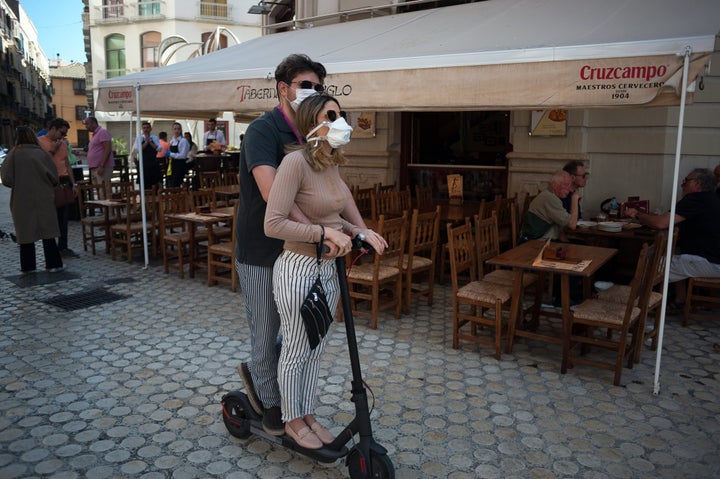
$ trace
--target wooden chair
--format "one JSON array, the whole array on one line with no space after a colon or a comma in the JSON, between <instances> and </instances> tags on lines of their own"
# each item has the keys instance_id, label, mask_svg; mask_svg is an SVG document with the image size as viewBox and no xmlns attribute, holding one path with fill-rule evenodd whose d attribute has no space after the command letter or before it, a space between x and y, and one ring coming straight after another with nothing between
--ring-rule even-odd
<instances>
[{"instance_id":1,"label":"wooden chair","mask_svg":"<svg viewBox=\"0 0 720 479\"><path fill-rule=\"evenodd\" d=\"M190 234L184 221L173 219L168 215L186 213L191 211L188 194L183 191L172 191L164 190L159 193L159 197L160 241L162 247L164 272L168 275L170 268L177 269L180 278L184 279L184 266L190 262L189 252ZM195 238L201 237L207 240L207 233L203 237L203 232L197 232Z\"/></svg>"},{"instance_id":2,"label":"wooden chair","mask_svg":"<svg viewBox=\"0 0 720 479\"><path fill-rule=\"evenodd\" d=\"M410 225L407 252L404 256L402 264L404 279L404 311L409 313L412 294L419 294L427 296L428 307L433 305L434 279L436 265L436 257L439 234L441 207L437 206L434 212L421 213L418 209L414 209ZM423 273L427 274L427 287L421 288L419 283L414 283L413 279ZM416 284L417 288L412 287Z\"/></svg>"},{"instance_id":3,"label":"wooden chair","mask_svg":"<svg viewBox=\"0 0 720 479\"><path fill-rule=\"evenodd\" d=\"M103 198L105 194L105 190L103 185L93 184L78 184L78 195L80 218L84 251L88 251L88 244L90 245L92 254L96 255L96 243L105 242L108 235L110 225L116 222L113 211L108 211L107 217L103 207L89 204L88 201L99 200ZM110 246L106 244L106 250Z\"/></svg>"},{"instance_id":4,"label":"wooden chair","mask_svg":"<svg viewBox=\"0 0 720 479\"><path fill-rule=\"evenodd\" d=\"M360 188L356 186L352 190L353 198L362 218L371 218L373 213L372 202L372 193L376 191L375 187L367 188Z\"/></svg>"},{"instance_id":5,"label":"wooden chair","mask_svg":"<svg viewBox=\"0 0 720 479\"><path fill-rule=\"evenodd\" d=\"M365 264L355 264L350 270L347 276L353 315L359 317L369 317L371 330L377 328L379 311L391 308L395 308L395 318L400 318L402 306L402 264L406 240L407 212L401 218L387 219L381 215L378 220L377 233L384 237L387 242L388 246L382 255L374 255L373 261ZM364 301L369 302L370 311L357 309L358 303ZM380 292L389 292L387 298Z\"/></svg>"},{"instance_id":6,"label":"wooden chair","mask_svg":"<svg viewBox=\"0 0 720 479\"><path fill-rule=\"evenodd\" d=\"M518 224L521 225L529 208L530 203L537 197L537 194L531 196L529 193L524 196L522 207L518 219Z\"/></svg>"},{"instance_id":7,"label":"wooden chair","mask_svg":"<svg viewBox=\"0 0 720 479\"><path fill-rule=\"evenodd\" d=\"M376 192L380 193L384 193L393 191L397 191L397 188L396 183L389 184L385 184L379 183L376 186Z\"/></svg>"},{"instance_id":8,"label":"wooden chair","mask_svg":"<svg viewBox=\"0 0 720 479\"><path fill-rule=\"evenodd\" d=\"M453 338L453 348L458 349L462 340L493 347L495 351L495 359L501 359L502 315L503 306L510 307L512 292L512 287L477 279L477 264L475 256L475 247L471 223L467 220L464 225L453 228L452 225L447 225L447 230L452 286L453 310L452 320ZM492 329L492 334L489 338L478 334L477 327ZM489 318L484 316L487 310L492 310L494 314ZM470 280L466 282L460 276L466 274ZM467 326L469 331L463 330Z\"/></svg>"},{"instance_id":9,"label":"wooden chair","mask_svg":"<svg viewBox=\"0 0 720 479\"><path fill-rule=\"evenodd\" d=\"M144 250L144 238L146 234L154 257L157 253L157 241L155 233L156 227L156 203L153 190L147 190L145 194L145 228L143 228L142 216L143 212L142 203L140 194L133 193L126 199L125 216L110 227L110 246L113 261L118 255L121 259L124 255L128 262L132 262L133 250Z\"/></svg>"},{"instance_id":10,"label":"wooden chair","mask_svg":"<svg viewBox=\"0 0 720 479\"><path fill-rule=\"evenodd\" d=\"M198 176L199 180L199 188L204 188L211 189L215 187L220 186L223 184L222 176L220 171L201 171Z\"/></svg>"},{"instance_id":11,"label":"wooden chair","mask_svg":"<svg viewBox=\"0 0 720 479\"><path fill-rule=\"evenodd\" d=\"M216 208L217 204L216 197L213 188L201 188L190 192L191 209L194 210L198 208L205 207Z\"/></svg>"},{"instance_id":12,"label":"wooden chair","mask_svg":"<svg viewBox=\"0 0 720 479\"><path fill-rule=\"evenodd\" d=\"M512 248L516 246L518 237L517 214L517 197L511 197L497 201L494 210L497 214L498 235L500 251L504 251Z\"/></svg>"},{"instance_id":13,"label":"wooden chair","mask_svg":"<svg viewBox=\"0 0 720 479\"><path fill-rule=\"evenodd\" d=\"M223 184L226 186L239 185L239 172L236 170L229 171L225 171L223 174Z\"/></svg>"},{"instance_id":14,"label":"wooden chair","mask_svg":"<svg viewBox=\"0 0 720 479\"><path fill-rule=\"evenodd\" d=\"M230 241L222 241L209 245L207 250L208 286L213 286L219 282L230 283L231 291L236 292L238 280L237 272L234 265L235 260L236 230L237 223L236 219L238 204L237 201L234 206Z\"/></svg>"},{"instance_id":15,"label":"wooden chair","mask_svg":"<svg viewBox=\"0 0 720 479\"><path fill-rule=\"evenodd\" d=\"M415 207L421 212L419 213L432 212L435 208L433 192L433 188L432 185L425 187L421 187L417 185L415 187Z\"/></svg>"},{"instance_id":16,"label":"wooden chair","mask_svg":"<svg viewBox=\"0 0 720 479\"><path fill-rule=\"evenodd\" d=\"M683 320L682 325L686 327L691 316L698 319L720 319L720 313L717 312L720 310L720 278L703 277L689 278L687 289L687 295L683 315ZM697 307L711 308L715 312L705 313L696 312Z\"/></svg>"},{"instance_id":17,"label":"wooden chair","mask_svg":"<svg viewBox=\"0 0 720 479\"><path fill-rule=\"evenodd\" d=\"M643 338L643 332L639 330L642 322L643 308L652 287L653 272L652 267L652 260L655 254L654 246L649 247L646 243L641 251L630 287L630 291L625 304L592 299L587 300L571 309L569 331L571 331L570 337L563 340L563 355L561 371L563 375L571 365L582 364L614 371L613 385L620 385L623 363L627 357L628 369L634 366L634 354ZM573 349L578 345L596 346L615 351L615 360L611 363L586 355L572 356ZM617 334L602 333L607 330Z\"/></svg>"},{"instance_id":18,"label":"wooden chair","mask_svg":"<svg viewBox=\"0 0 720 479\"><path fill-rule=\"evenodd\" d=\"M493 211L490 217L485 219L480 219L478 215L474 216L475 228L475 249L477 264L477 277L482 280L489 282L507 286L512 286L514 282L515 274L512 270L496 268L490 270L486 268L486 261L499 255L500 253L500 243L499 239L497 215ZM537 281L537 275L530 273L523 273L523 289L533 284Z\"/></svg>"},{"instance_id":19,"label":"wooden chair","mask_svg":"<svg viewBox=\"0 0 720 479\"><path fill-rule=\"evenodd\" d=\"M111 182L109 188L110 197L104 196L105 199L126 199L131 195L135 193L135 187L133 182L127 181L122 181L118 182Z\"/></svg>"},{"instance_id":20,"label":"wooden chair","mask_svg":"<svg viewBox=\"0 0 720 479\"><path fill-rule=\"evenodd\" d=\"M377 221L380 216L391 216L398 215L399 207L399 201L398 192L394 190L388 190L390 191L376 192L371 192L371 204L372 208L371 219Z\"/></svg>"},{"instance_id":21,"label":"wooden chair","mask_svg":"<svg viewBox=\"0 0 720 479\"><path fill-rule=\"evenodd\" d=\"M647 297L647 303L642 305L643 315L639 329L644 336L635 353L635 363L639 362L643 346L647 339L652 339L650 350L656 350L658 341L658 334L661 316L661 307L665 291L653 291L652 288L663 285L666 263L666 250L668 238L668 231L659 231L654 244L655 257L651 261L654 274L650 293ZM597 294L599 300L625 304L631 289L630 285L615 285ZM652 329L646 329L647 317L654 311L654 324ZM677 239L677 228L673 241L672 251L674 251L674 246Z\"/></svg>"}]
</instances>

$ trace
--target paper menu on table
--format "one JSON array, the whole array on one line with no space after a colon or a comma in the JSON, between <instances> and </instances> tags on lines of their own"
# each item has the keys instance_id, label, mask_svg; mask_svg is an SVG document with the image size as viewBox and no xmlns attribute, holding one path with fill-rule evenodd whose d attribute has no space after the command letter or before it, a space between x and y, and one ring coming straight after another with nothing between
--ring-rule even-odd
<instances>
[{"instance_id":1,"label":"paper menu on table","mask_svg":"<svg viewBox=\"0 0 720 479\"><path fill-rule=\"evenodd\" d=\"M551 240L549 238L543 246L536 257L533 262L533 266L538 266L562 270L578 271L583 271L593 260L584 260L569 258L562 260L559 259L553 260L544 259L543 257L546 250L550 244Z\"/></svg>"}]
</instances>

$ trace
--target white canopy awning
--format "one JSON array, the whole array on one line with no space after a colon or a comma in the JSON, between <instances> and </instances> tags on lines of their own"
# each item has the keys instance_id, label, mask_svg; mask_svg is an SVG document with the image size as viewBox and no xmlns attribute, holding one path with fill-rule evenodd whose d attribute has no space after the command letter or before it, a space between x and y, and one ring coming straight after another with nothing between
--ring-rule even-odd
<instances>
[{"instance_id":1,"label":"white canopy awning","mask_svg":"<svg viewBox=\"0 0 720 479\"><path fill-rule=\"evenodd\" d=\"M566 108L672 104L679 103L679 78L686 49L691 49L689 83L704 69L716 47L716 36L720 30L720 1L714 0L605 0L598 2L571 0L491 0L487 1L342 23L263 36L211 54L158 69L100 81L96 109L103 111L134 111L136 85L140 86L144 114L181 112L194 113L225 111L246 112L266 111L277 103L274 78L275 66L290 53L305 53L324 64L330 74L325 83L346 109L388 111Z\"/></svg>"}]
</instances>

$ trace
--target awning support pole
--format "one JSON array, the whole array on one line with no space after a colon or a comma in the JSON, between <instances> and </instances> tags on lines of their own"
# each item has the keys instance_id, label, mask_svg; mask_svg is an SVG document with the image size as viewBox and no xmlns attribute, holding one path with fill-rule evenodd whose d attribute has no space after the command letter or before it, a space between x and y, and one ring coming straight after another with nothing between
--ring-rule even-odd
<instances>
[{"instance_id":1,"label":"awning support pole","mask_svg":"<svg viewBox=\"0 0 720 479\"><path fill-rule=\"evenodd\" d=\"M687 88L687 81L689 70L690 56L692 52L692 48L688 45L684 52L684 57L683 74L681 80L681 93L677 136L671 205L670 212L670 220L668 230L668 238L666 252L666 265L664 273L663 284L664 297L660 306L661 310L660 322L657 333L658 337L653 392L655 395L659 394L659 390L660 386L659 381L662 350L666 312L670 267L670 262L672 257L673 237L675 222L675 216L677 197L677 180L679 177L679 170L681 155L683 130ZM644 334L644 331L640 331L639 334Z\"/></svg>"},{"instance_id":2,"label":"awning support pole","mask_svg":"<svg viewBox=\"0 0 720 479\"><path fill-rule=\"evenodd\" d=\"M145 188L144 177L143 156L142 151L138 151L140 195L141 199L141 208L143 231L144 262L144 269L148 269L149 263L148 241L147 232L146 204L145 202ZM136 112L137 114L136 128L137 130L135 140L141 137L142 133L140 101L140 83L138 82L135 86ZM133 148L135 147L135 143L133 143Z\"/></svg>"}]
</instances>

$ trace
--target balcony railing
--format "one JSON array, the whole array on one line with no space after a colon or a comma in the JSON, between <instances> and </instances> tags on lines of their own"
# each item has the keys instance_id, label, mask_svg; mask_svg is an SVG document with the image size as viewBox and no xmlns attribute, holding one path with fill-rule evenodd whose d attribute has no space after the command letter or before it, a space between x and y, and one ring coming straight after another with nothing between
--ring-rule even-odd
<instances>
[{"instance_id":1,"label":"balcony railing","mask_svg":"<svg viewBox=\"0 0 720 479\"><path fill-rule=\"evenodd\" d=\"M200 18L215 19L227 19L231 18L232 10L232 6L230 5L206 1L200 1Z\"/></svg>"},{"instance_id":2,"label":"balcony railing","mask_svg":"<svg viewBox=\"0 0 720 479\"><path fill-rule=\"evenodd\" d=\"M163 0L154 0L145 2L118 2L114 4L100 5L94 7L99 14L96 23L120 23L162 19L165 18L166 8L166 2Z\"/></svg>"}]
</instances>

